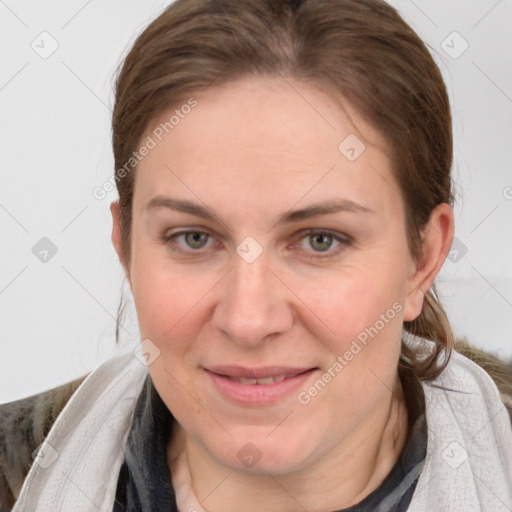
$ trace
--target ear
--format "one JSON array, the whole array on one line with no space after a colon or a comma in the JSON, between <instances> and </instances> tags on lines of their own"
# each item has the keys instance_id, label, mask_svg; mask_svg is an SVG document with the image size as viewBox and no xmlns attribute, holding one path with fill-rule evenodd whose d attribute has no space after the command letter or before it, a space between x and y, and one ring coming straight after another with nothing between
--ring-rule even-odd
<instances>
[{"instance_id":1,"label":"ear","mask_svg":"<svg viewBox=\"0 0 512 512\"><path fill-rule=\"evenodd\" d=\"M422 233L423 247L422 260L414 265L413 271L408 280L404 311L404 321L413 321L420 315L423 306L424 296L432 285L448 255L452 244L454 232L454 216L452 208L445 202L435 207L430 216L429 220Z\"/></svg>"},{"instance_id":2,"label":"ear","mask_svg":"<svg viewBox=\"0 0 512 512\"><path fill-rule=\"evenodd\" d=\"M124 262L122 250L121 221L121 212L119 202L118 200L112 202L110 206L112 217L113 222L111 239L116 252L118 256L120 262L124 269L129 283L131 288L131 283L129 271L126 267Z\"/></svg>"}]
</instances>

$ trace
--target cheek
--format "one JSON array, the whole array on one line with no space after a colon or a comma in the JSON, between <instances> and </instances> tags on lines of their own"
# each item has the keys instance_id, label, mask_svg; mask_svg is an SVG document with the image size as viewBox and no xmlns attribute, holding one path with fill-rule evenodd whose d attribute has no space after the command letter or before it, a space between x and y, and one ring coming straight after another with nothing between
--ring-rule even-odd
<instances>
[{"instance_id":1,"label":"cheek","mask_svg":"<svg viewBox=\"0 0 512 512\"><path fill-rule=\"evenodd\" d=\"M317 337L327 351L323 360L322 373L319 378L322 382L316 381L307 388L302 389L298 398L299 404L305 404L309 411L326 424L358 422L387 395L389 388L394 382L401 345L403 299L402 295L403 283L399 277L390 273L375 274L361 271L338 280L338 285L326 279L323 286L315 287L315 293L310 295L310 303L315 304L322 324L326 324L329 329L323 331L326 335ZM320 322L316 321L318 335Z\"/></svg>"},{"instance_id":2,"label":"cheek","mask_svg":"<svg viewBox=\"0 0 512 512\"><path fill-rule=\"evenodd\" d=\"M190 423L190 418L194 418L199 422L206 421L205 412L198 404L200 400L200 394L195 393L192 378L197 370L196 364L201 355L198 351L199 347L193 342L200 337L200 331L205 321L204 311L201 307L201 297L207 293L206 278L174 272L150 261L146 266L139 259L139 271L134 272L134 280L133 293L139 326L141 339L150 339L159 349L159 356L147 367L157 390L169 409L175 416L188 425L188 430L193 431L195 423Z\"/></svg>"},{"instance_id":3,"label":"cheek","mask_svg":"<svg viewBox=\"0 0 512 512\"><path fill-rule=\"evenodd\" d=\"M146 240L134 240L134 256L131 270L132 292L141 333L141 337L153 339L159 344L168 339L178 340L189 337L192 333L186 334L195 325L198 329L197 315L201 310L202 299L215 284L215 276L210 272L191 266L174 264L160 245L155 245Z\"/></svg>"},{"instance_id":4,"label":"cheek","mask_svg":"<svg viewBox=\"0 0 512 512\"><path fill-rule=\"evenodd\" d=\"M336 279L331 276L319 281L313 289L309 289L307 294L308 302L317 313L318 319L325 326L323 339L324 343L329 345L330 353L341 354L350 349L353 340L358 340L362 343L378 338L384 343L385 338L395 342L402 328L403 291L404 287L403 279L388 272L365 272L361 270L345 274Z\"/></svg>"}]
</instances>

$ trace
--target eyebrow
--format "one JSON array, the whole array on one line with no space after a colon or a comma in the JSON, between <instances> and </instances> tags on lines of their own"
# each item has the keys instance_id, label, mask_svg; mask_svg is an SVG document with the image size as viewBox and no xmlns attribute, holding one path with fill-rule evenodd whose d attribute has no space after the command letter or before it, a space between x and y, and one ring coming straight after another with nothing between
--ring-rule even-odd
<instances>
[{"instance_id":1,"label":"eyebrow","mask_svg":"<svg viewBox=\"0 0 512 512\"><path fill-rule=\"evenodd\" d=\"M312 204L302 209L287 211L281 214L278 218L277 223L287 224L324 215L342 212L360 213L369 214L376 214L376 212L359 203L346 199L334 199ZM178 199L162 196L155 196L145 205L145 210L149 212L159 209L165 208L190 214L207 219L222 222L220 216L206 207L188 200Z\"/></svg>"}]
</instances>

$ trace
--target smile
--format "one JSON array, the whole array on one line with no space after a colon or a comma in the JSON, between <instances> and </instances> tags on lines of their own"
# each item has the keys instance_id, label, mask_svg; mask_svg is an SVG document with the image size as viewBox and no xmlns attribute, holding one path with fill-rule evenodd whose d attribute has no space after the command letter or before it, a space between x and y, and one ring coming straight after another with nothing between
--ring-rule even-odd
<instances>
[{"instance_id":1,"label":"smile","mask_svg":"<svg viewBox=\"0 0 512 512\"><path fill-rule=\"evenodd\" d=\"M293 368L271 367L256 369L251 369L240 367L215 367L205 371L210 380L213 381L215 392L223 398L238 404L258 406L274 404L294 396L299 389L319 368Z\"/></svg>"}]
</instances>

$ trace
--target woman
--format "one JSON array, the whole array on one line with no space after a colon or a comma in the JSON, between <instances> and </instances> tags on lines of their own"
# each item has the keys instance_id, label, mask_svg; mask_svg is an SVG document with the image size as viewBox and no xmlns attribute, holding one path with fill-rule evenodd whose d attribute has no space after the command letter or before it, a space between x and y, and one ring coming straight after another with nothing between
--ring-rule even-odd
<instances>
[{"instance_id":1,"label":"woman","mask_svg":"<svg viewBox=\"0 0 512 512\"><path fill-rule=\"evenodd\" d=\"M4 436L25 435L24 449L34 443L37 455L31 470L5 440L4 488L8 507L17 499L13 510L335 511L498 511L512 508L512 430L506 407L507 382L497 385L481 367L456 351L447 317L435 294L434 281L447 256L454 233L451 185L452 139L449 103L442 77L424 44L391 7L377 0L282 1L176 0L138 38L119 71L113 120L113 143L119 201L112 202L112 240L130 285L139 321L141 346L107 362L82 381L4 408Z\"/></svg>"}]
</instances>

